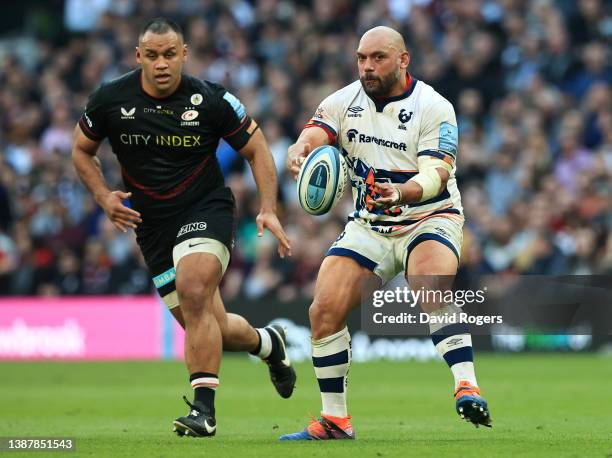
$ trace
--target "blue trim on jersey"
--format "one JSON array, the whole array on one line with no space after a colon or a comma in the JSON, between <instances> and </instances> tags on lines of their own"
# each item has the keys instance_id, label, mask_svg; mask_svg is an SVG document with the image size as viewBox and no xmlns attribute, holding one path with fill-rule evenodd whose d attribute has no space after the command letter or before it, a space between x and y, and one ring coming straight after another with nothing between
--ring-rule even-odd
<instances>
[{"instance_id":1,"label":"blue trim on jersey","mask_svg":"<svg viewBox=\"0 0 612 458\"><path fill-rule=\"evenodd\" d=\"M341 352L326 356L322 357L312 357L313 365L315 367L326 367L344 364L347 364L349 361L348 350L343 350Z\"/></svg>"},{"instance_id":2,"label":"blue trim on jersey","mask_svg":"<svg viewBox=\"0 0 612 458\"><path fill-rule=\"evenodd\" d=\"M444 160L446 156L450 156L451 158L455 159L455 156L449 152L433 150L425 150L417 153L417 157L425 156L429 156Z\"/></svg>"},{"instance_id":3,"label":"blue trim on jersey","mask_svg":"<svg viewBox=\"0 0 612 458\"><path fill-rule=\"evenodd\" d=\"M392 221L385 220L379 221L373 221L369 224L374 227L379 226L408 226L422 221L422 217L421 219L406 220ZM430 216L441 214L460 214L459 210L451 208L432 212ZM348 217L348 221L352 221L359 218L359 212L355 211L352 215Z\"/></svg>"},{"instance_id":4,"label":"blue trim on jersey","mask_svg":"<svg viewBox=\"0 0 612 458\"><path fill-rule=\"evenodd\" d=\"M456 157L458 146L458 127L447 122L441 122L439 129L439 142L438 149L446 152Z\"/></svg>"},{"instance_id":5,"label":"blue trim on jersey","mask_svg":"<svg viewBox=\"0 0 612 458\"><path fill-rule=\"evenodd\" d=\"M176 271L174 267L173 267L168 270L158 275L152 279L155 286L158 289L166 285L175 280L176 276Z\"/></svg>"},{"instance_id":6,"label":"blue trim on jersey","mask_svg":"<svg viewBox=\"0 0 612 458\"><path fill-rule=\"evenodd\" d=\"M464 323L456 323L444 327L435 332L431 334L431 338L434 345L436 345L445 339L452 336L456 335L469 334L469 327Z\"/></svg>"},{"instance_id":7,"label":"blue trim on jersey","mask_svg":"<svg viewBox=\"0 0 612 458\"><path fill-rule=\"evenodd\" d=\"M437 241L448 247L455 255L459 262L459 254L453 244L447 239L437 234L425 233L418 236L411 242L407 248L407 260L410 255L412 250L419 244L427 240L432 240Z\"/></svg>"},{"instance_id":8,"label":"blue trim on jersey","mask_svg":"<svg viewBox=\"0 0 612 458\"><path fill-rule=\"evenodd\" d=\"M377 112L382 112L386 106L386 105L390 103L408 98L413 92L418 81L413 75L412 78L412 82L410 87L402 94L397 96L384 98L377 100L373 98L368 95L375 105Z\"/></svg>"},{"instance_id":9,"label":"blue trim on jersey","mask_svg":"<svg viewBox=\"0 0 612 458\"><path fill-rule=\"evenodd\" d=\"M418 174L418 171L412 172L390 171L382 169L375 169L374 175L375 180L380 181L380 179L388 179L392 183L404 183Z\"/></svg>"},{"instance_id":10,"label":"blue trim on jersey","mask_svg":"<svg viewBox=\"0 0 612 458\"><path fill-rule=\"evenodd\" d=\"M314 120L314 119L310 121L310 124L319 125L331 131L336 138L338 135L335 129L334 129L326 123L318 120Z\"/></svg>"},{"instance_id":11,"label":"blue trim on jersey","mask_svg":"<svg viewBox=\"0 0 612 458\"><path fill-rule=\"evenodd\" d=\"M337 377L335 378L325 378L317 379L321 392L330 393L344 393L344 377Z\"/></svg>"},{"instance_id":12,"label":"blue trim on jersey","mask_svg":"<svg viewBox=\"0 0 612 458\"><path fill-rule=\"evenodd\" d=\"M241 121L245 118L246 114L246 110L244 106L239 99L229 92L226 92L222 98L227 101L233 108L237 116Z\"/></svg>"},{"instance_id":13,"label":"blue trim on jersey","mask_svg":"<svg viewBox=\"0 0 612 458\"><path fill-rule=\"evenodd\" d=\"M360 266L364 267L373 272L377 265L377 263L362 255L350 249L344 248L340 248L337 247L329 249L325 256L339 256L348 257L356 261Z\"/></svg>"},{"instance_id":14,"label":"blue trim on jersey","mask_svg":"<svg viewBox=\"0 0 612 458\"><path fill-rule=\"evenodd\" d=\"M409 204L410 208L414 207L418 207L435 203L443 201L451 197L449 191L445 186L445 189L438 195L432 198L422 202L417 202ZM441 210L441 212L448 213L454 213L459 214L459 211L455 209L447 209L454 211Z\"/></svg>"}]
</instances>

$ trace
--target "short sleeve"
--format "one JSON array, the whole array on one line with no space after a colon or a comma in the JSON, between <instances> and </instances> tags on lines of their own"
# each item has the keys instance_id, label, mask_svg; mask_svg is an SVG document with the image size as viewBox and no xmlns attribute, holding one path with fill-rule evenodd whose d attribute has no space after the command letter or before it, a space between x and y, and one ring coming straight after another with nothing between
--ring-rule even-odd
<instances>
[{"instance_id":1,"label":"short sleeve","mask_svg":"<svg viewBox=\"0 0 612 458\"><path fill-rule=\"evenodd\" d=\"M453 107L450 102L443 100L432 105L429 109L425 111L422 120L417 150L417 156L422 156L427 155L454 162L456 158L458 150L458 132L457 123Z\"/></svg>"},{"instance_id":2,"label":"short sleeve","mask_svg":"<svg viewBox=\"0 0 612 458\"><path fill-rule=\"evenodd\" d=\"M252 135L258 127L256 123L249 117L244 106L239 99L229 92L221 88L213 116L213 121L219 136L223 138L233 149L238 150L244 147Z\"/></svg>"},{"instance_id":3,"label":"short sleeve","mask_svg":"<svg viewBox=\"0 0 612 458\"><path fill-rule=\"evenodd\" d=\"M339 129L340 129L340 121L341 117L339 115L340 109L337 101L336 92L324 99L318 107L310 120L305 127L320 127L326 132L330 140L330 144L336 143Z\"/></svg>"},{"instance_id":4,"label":"short sleeve","mask_svg":"<svg viewBox=\"0 0 612 458\"><path fill-rule=\"evenodd\" d=\"M105 90L105 86L103 85L90 95L84 112L79 121L80 128L86 136L92 140L97 141L104 139L107 135L106 102L107 98L104 94Z\"/></svg>"}]
</instances>

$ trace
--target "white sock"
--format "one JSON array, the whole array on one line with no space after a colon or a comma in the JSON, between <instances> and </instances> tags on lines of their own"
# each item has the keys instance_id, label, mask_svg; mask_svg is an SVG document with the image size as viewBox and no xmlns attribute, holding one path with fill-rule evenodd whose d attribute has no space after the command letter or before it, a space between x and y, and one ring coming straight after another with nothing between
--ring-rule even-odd
<instances>
[{"instance_id":1,"label":"white sock","mask_svg":"<svg viewBox=\"0 0 612 458\"><path fill-rule=\"evenodd\" d=\"M260 337L261 342L261 346L260 351L255 355L263 359L268 358L272 351L272 342L271 337L267 330L263 328L255 328Z\"/></svg>"},{"instance_id":2,"label":"white sock","mask_svg":"<svg viewBox=\"0 0 612 458\"><path fill-rule=\"evenodd\" d=\"M457 388L460 381L465 380L469 381L472 385L477 386L473 360L473 354L471 337L467 325L459 323L453 324L447 324L441 323L430 324L431 338L438 352L444 359L450 368L454 378L455 388ZM444 316L449 317L459 314L459 308L453 304L449 304L429 314L438 317Z\"/></svg>"},{"instance_id":3,"label":"white sock","mask_svg":"<svg viewBox=\"0 0 612 458\"><path fill-rule=\"evenodd\" d=\"M463 380L468 380L473 386L478 386L475 374L474 366L473 362L465 361L467 362L456 363L450 368L453 374L455 382L455 388L459 387L459 382Z\"/></svg>"},{"instance_id":4,"label":"white sock","mask_svg":"<svg viewBox=\"0 0 612 458\"><path fill-rule=\"evenodd\" d=\"M350 335L346 326L344 329L330 336L317 340L312 339L312 356L314 369L321 392L322 406L322 414L338 417L344 417L348 416L346 399L347 385L347 377L351 359Z\"/></svg>"}]
</instances>

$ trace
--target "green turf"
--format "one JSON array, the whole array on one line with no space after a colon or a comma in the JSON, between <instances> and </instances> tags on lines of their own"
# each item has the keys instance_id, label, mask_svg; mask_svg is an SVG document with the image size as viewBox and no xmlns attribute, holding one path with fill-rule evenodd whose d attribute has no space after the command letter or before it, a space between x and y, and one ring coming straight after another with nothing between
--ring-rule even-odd
<instances>
[{"instance_id":1,"label":"green turf","mask_svg":"<svg viewBox=\"0 0 612 458\"><path fill-rule=\"evenodd\" d=\"M172 419L188 411L180 397L190 392L183 364L172 362L67 363L0 363L0 436L68 436L76 438L78 451L67 456L135 456L158 457L199 456L219 457L324 456L360 457L421 456L443 457L490 456L576 456L612 457L612 402L610 398L612 367L610 359L591 355L481 356L477 360L480 384L491 408L494 427L477 429L457 418L450 392L451 378L443 362L409 363L380 362L352 365L349 399L358 441L278 443L277 436L304 428L309 414L318 414L319 400L312 369L308 364L298 365L298 386L291 400L280 400L269 383L266 367L242 357L225 357L221 374L221 386L217 394L218 435L211 439L178 438L170 432ZM24 456L11 451L7 456Z\"/></svg>"}]
</instances>

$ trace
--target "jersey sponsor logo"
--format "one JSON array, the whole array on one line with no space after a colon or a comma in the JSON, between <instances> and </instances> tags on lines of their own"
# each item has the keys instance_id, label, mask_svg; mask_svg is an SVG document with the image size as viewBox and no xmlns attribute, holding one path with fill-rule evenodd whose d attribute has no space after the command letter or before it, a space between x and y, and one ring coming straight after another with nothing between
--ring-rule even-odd
<instances>
[{"instance_id":1,"label":"jersey sponsor logo","mask_svg":"<svg viewBox=\"0 0 612 458\"><path fill-rule=\"evenodd\" d=\"M439 135L439 144L438 149L442 151L446 152L450 154L454 157L456 157L458 144L458 128L450 123L444 122L440 124Z\"/></svg>"},{"instance_id":2,"label":"jersey sponsor logo","mask_svg":"<svg viewBox=\"0 0 612 458\"><path fill-rule=\"evenodd\" d=\"M143 108L143 112L146 114L158 114L171 116L174 115L174 111L170 109L166 108L162 108L162 106L156 106L156 108Z\"/></svg>"},{"instance_id":3,"label":"jersey sponsor logo","mask_svg":"<svg viewBox=\"0 0 612 458\"><path fill-rule=\"evenodd\" d=\"M347 131L347 137L349 143L355 142L356 143L371 143L388 148L396 149L402 151L407 151L407 146L405 142L398 143L393 141L377 137L358 133L360 132L356 129L351 129Z\"/></svg>"},{"instance_id":4,"label":"jersey sponsor logo","mask_svg":"<svg viewBox=\"0 0 612 458\"><path fill-rule=\"evenodd\" d=\"M164 146L183 147L187 148L192 147L201 146L201 135L161 135L141 134L130 134L124 133L119 135L119 138L122 143L126 145L139 146L153 144L160 146Z\"/></svg>"},{"instance_id":5,"label":"jersey sponsor logo","mask_svg":"<svg viewBox=\"0 0 612 458\"><path fill-rule=\"evenodd\" d=\"M201 146L200 140L201 136L199 135L155 135L155 144L161 146L190 147Z\"/></svg>"},{"instance_id":6,"label":"jersey sponsor logo","mask_svg":"<svg viewBox=\"0 0 612 458\"><path fill-rule=\"evenodd\" d=\"M190 99L191 104L195 105L199 105L202 103L203 99L203 98L202 94L198 93L196 93L192 95Z\"/></svg>"},{"instance_id":7,"label":"jersey sponsor logo","mask_svg":"<svg viewBox=\"0 0 612 458\"><path fill-rule=\"evenodd\" d=\"M174 267L170 269L155 277L153 277L153 281L156 288L162 287L175 280L176 274L175 268Z\"/></svg>"},{"instance_id":8,"label":"jersey sponsor logo","mask_svg":"<svg viewBox=\"0 0 612 458\"><path fill-rule=\"evenodd\" d=\"M233 94L226 92L222 98L227 101L233 108L238 118L242 121L246 116L246 110L243 104Z\"/></svg>"},{"instance_id":9,"label":"jersey sponsor logo","mask_svg":"<svg viewBox=\"0 0 612 458\"><path fill-rule=\"evenodd\" d=\"M355 106L348 108L348 110L350 113L346 116L349 117L361 117L363 116L359 113L365 109L360 106Z\"/></svg>"},{"instance_id":10,"label":"jersey sponsor logo","mask_svg":"<svg viewBox=\"0 0 612 458\"><path fill-rule=\"evenodd\" d=\"M152 136L151 135L135 134L120 134L119 138L122 143L126 145L148 145L150 140Z\"/></svg>"},{"instance_id":11,"label":"jersey sponsor logo","mask_svg":"<svg viewBox=\"0 0 612 458\"><path fill-rule=\"evenodd\" d=\"M93 124L91 120L88 116L87 113L84 113L84 116L87 123L90 128L94 127L93 126Z\"/></svg>"},{"instance_id":12,"label":"jersey sponsor logo","mask_svg":"<svg viewBox=\"0 0 612 458\"><path fill-rule=\"evenodd\" d=\"M197 231L202 231L206 230L207 226L207 222L197 222L193 223L190 223L185 225L181 227L178 233L177 238L187 233Z\"/></svg>"},{"instance_id":13,"label":"jersey sponsor logo","mask_svg":"<svg viewBox=\"0 0 612 458\"><path fill-rule=\"evenodd\" d=\"M135 119L134 116L134 115L136 111L136 107L134 107L129 110L128 110L123 107L120 108L122 114L121 119Z\"/></svg>"}]
</instances>

